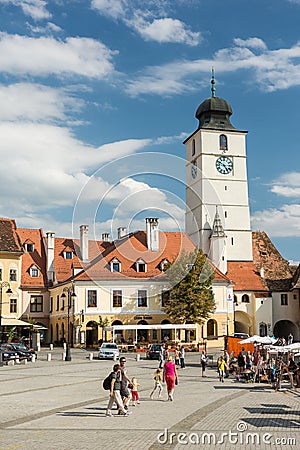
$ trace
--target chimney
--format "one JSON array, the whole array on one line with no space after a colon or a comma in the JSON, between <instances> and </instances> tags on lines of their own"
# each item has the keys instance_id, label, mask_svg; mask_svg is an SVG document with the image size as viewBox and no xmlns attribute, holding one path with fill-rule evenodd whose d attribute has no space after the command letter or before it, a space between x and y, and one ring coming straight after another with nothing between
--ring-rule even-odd
<instances>
[{"instance_id":1,"label":"chimney","mask_svg":"<svg viewBox=\"0 0 300 450\"><path fill-rule=\"evenodd\" d=\"M54 253L55 233L53 232L48 232L46 233L47 239L47 275L48 281L54 281L54 276L55 272L54 267Z\"/></svg>"},{"instance_id":2,"label":"chimney","mask_svg":"<svg viewBox=\"0 0 300 450\"><path fill-rule=\"evenodd\" d=\"M158 218L146 218L146 228L147 242L147 246L148 250L153 251L159 251L159 239L158 222Z\"/></svg>"},{"instance_id":3,"label":"chimney","mask_svg":"<svg viewBox=\"0 0 300 450\"><path fill-rule=\"evenodd\" d=\"M102 233L102 241L107 242L109 242L109 235L110 237L109 233Z\"/></svg>"},{"instance_id":4,"label":"chimney","mask_svg":"<svg viewBox=\"0 0 300 450\"><path fill-rule=\"evenodd\" d=\"M260 274L261 278L264 278L265 276L265 272L263 267L261 267L260 270Z\"/></svg>"},{"instance_id":5,"label":"chimney","mask_svg":"<svg viewBox=\"0 0 300 450\"><path fill-rule=\"evenodd\" d=\"M118 239L119 239L123 238L126 234L126 228L124 227L120 227L117 229L118 235Z\"/></svg>"},{"instance_id":6,"label":"chimney","mask_svg":"<svg viewBox=\"0 0 300 450\"><path fill-rule=\"evenodd\" d=\"M83 262L87 262L89 260L88 253L88 225L81 225L80 228L80 247L81 259Z\"/></svg>"}]
</instances>

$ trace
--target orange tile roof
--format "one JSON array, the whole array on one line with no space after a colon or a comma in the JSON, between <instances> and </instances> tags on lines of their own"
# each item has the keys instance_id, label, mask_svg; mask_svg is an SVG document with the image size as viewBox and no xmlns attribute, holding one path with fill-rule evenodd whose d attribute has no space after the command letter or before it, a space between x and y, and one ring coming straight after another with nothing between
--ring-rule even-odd
<instances>
[{"instance_id":1,"label":"orange tile roof","mask_svg":"<svg viewBox=\"0 0 300 450\"><path fill-rule=\"evenodd\" d=\"M263 280L260 276L260 274L256 267L254 263L250 261L248 262L233 261L229 261L227 267L228 268L227 275L234 283L234 291L269 291Z\"/></svg>"},{"instance_id":2,"label":"orange tile roof","mask_svg":"<svg viewBox=\"0 0 300 450\"><path fill-rule=\"evenodd\" d=\"M30 243L34 244L34 252L26 252L24 248L24 253L22 257L22 264L21 285L34 287L35 286L46 286L47 284L46 256L42 240L43 234L41 229L34 229L18 228L17 231L21 241L23 245L26 243ZM33 265L39 269L39 273L38 277L32 277L30 274L30 269Z\"/></svg>"},{"instance_id":3,"label":"orange tile roof","mask_svg":"<svg viewBox=\"0 0 300 450\"><path fill-rule=\"evenodd\" d=\"M5 252L13 252L22 253L22 248L21 243L19 237L17 233L16 224L14 220L7 218L0 218L0 251Z\"/></svg>"}]
</instances>

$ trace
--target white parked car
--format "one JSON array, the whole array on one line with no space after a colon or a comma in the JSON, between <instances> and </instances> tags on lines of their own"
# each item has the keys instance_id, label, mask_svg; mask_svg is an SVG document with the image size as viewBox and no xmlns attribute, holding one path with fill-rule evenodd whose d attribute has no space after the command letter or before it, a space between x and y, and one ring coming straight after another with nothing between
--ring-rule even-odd
<instances>
[{"instance_id":1,"label":"white parked car","mask_svg":"<svg viewBox=\"0 0 300 450\"><path fill-rule=\"evenodd\" d=\"M102 343L101 347L99 349L99 356L98 354L99 359L119 359L120 353L119 355L119 350L116 343Z\"/></svg>"}]
</instances>

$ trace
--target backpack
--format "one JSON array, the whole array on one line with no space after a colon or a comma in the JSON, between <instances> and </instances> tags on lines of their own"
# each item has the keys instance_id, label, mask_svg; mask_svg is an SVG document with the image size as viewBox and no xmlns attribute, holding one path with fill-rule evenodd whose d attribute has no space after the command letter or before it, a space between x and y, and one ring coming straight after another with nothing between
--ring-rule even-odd
<instances>
[{"instance_id":1,"label":"backpack","mask_svg":"<svg viewBox=\"0 0 300 450\"><path fill-rule=\"evenodd\" d=\"M103 384L102 385L104 390L110 390L111 386L112 374L114 373L112 372L103 380Z\"/></svg>"}]
</instances>

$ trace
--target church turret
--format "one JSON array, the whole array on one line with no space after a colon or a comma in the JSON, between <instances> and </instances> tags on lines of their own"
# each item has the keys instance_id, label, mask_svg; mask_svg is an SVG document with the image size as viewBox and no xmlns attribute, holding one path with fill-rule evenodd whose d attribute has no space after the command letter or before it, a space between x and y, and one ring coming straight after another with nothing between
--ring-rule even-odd
<instances>
[{"instance_id":1,"label":"church turret","mask_svg":"<svg viewBox=\"0 0 300 450\"><path fill-rule=\"evenodd\" d=\"M210 259L213 263L222 273L227 274L227 264L226 241L226 235L222 223L221 219L218 212L218 206L216 206L216 211L212 231L210 238L210 250L208 255Z\"/></svg>"}]
</instances>

